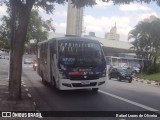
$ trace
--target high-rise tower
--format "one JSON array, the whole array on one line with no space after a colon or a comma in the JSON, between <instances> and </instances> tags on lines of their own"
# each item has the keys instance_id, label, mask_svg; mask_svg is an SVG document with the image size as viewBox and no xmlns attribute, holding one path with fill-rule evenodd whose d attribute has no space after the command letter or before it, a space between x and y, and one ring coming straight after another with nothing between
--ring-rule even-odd
<instances>
[{"instance_id":1,"label":"high-rise tower","mask_svg":"<svg viewBox=\"0 0 160 120\"><path fill-rule=\"evenodd\" d=\"M82 28L83 14L83 8L81 7L79 8L78 6L78 8L72 4L70 3L72 3L71 0L68 0L68 6L67 19L67 23L66 34L69 35L74 35L81 36L82 32Z\"/></svg>"},{"instance_id":2,"label":"high-rise tower","mask_svg":"<svg viewBox=\"0 0 160 120\"><path fill-rule=\"evenodd\" d=\"M117 29L116 24L115 22L115 26L111 28L110 32L105 33L105 39L110 40L119 40L120 36L121 35L117 34Z\"/></svg>"}]
</instances>

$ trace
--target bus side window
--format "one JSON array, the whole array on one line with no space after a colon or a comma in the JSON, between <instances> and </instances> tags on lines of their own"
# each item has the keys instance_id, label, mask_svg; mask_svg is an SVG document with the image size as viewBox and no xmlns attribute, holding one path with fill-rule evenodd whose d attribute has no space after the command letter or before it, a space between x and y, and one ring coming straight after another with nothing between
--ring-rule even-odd
<instances>
[{"instance_id":1,"label":"bus side window","mask_svg":"<svg viewBox=\"0 0 160 120\"><path fill-rule=\"evenodd\" d=\"M38 46L38 54L37 58L40 58L40 46Z\"/></svg>"},{"instance_id":2,"label":"bus side window","mask_svg":"<svg viewBox=\"0 0 160 120\"><path fill-rule=\"evenodd\" d=\"M51 59L54 60L54 54L56 58L56 51L57 53L56 46L56 41L53 41L51 45L50 44L50 49Z\"/></svg>"}]
</instances>

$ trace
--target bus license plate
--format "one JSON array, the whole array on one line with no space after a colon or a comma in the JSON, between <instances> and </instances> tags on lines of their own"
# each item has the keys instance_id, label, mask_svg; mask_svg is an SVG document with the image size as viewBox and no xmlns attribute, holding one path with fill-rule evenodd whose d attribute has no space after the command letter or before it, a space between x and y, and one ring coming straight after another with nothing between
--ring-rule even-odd
<instances>
[{"instance_id":1,"label":"bus license plate","mask_svg":"<svg viewBox=\"0 0 160 120\"><path fill-rule=\"evenodd\" d=\"M90 81L85 81L81 82L82 85L86 85L90 84Z\"/></svg>"}]
</instances>

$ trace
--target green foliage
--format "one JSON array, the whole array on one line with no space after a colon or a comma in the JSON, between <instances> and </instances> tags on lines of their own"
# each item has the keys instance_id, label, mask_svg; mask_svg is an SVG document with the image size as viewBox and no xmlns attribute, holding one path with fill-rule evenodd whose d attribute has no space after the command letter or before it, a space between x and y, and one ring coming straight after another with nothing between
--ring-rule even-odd
<instances>
[{"instance_id":1,"label":"green foliage","mask_svg":"<svg viewBox=\"0 0 160 120\"><path fill-rule=\"evenodd\" d=\"M160 70L160 65L158 64L154 65L152 65L148 67L147 72L147 74L151 74L158 73Z\"/></svg>"},{"instance_id":2,"label":"green foliage","mask_svg":"<svg viewBox=\"0 0 160 120\"><path fill-rule=\"evenodd\" d=\"M53 31L55 31L55 29L52 24L52 19L47 20L45 21L41 19L43 18L39 15L38 10L32 10L30 19L28 27L27 36L27 40L26 42L28 42L28 40L32 39L36 39L37 41L38 42L44 40L46 40L48 36L48 32L52 30Z\"/></svg>"},{"instance_id":3,"label":"green foliage","mask_svg":"<svg viewBox=\"0 0 160 120\"><path fill-rule=\"evenodd\" d=\"M43 20L42 19L37 10L32 10L30 19L26 38L26 42L27 44L30 39L36 39L38 41L46 40L48 36L48 32L52 30L54 31L55 29L52 25L52 20L50 19L45 21ZM2 20L2 24L0 26L0 47L3 48L7 49L11 48L9 46L10 37L9 39L10 33L10 26L9 28L10 22L10 17L6 16L3 16Z\"/></svg>"},{"instance_id":4,"label":"green foliage","mask_svg":"<svg viewBox=\"0 0 160 120\"><path fill-rule=\"evenodd\" d=\"M134 50L137 56L137 57L142 58L149 60L150 60L155 63L156 63L156 59L160 54L159 50L160 48L160 33L159 35L160 27L160 19L157 18L157 19L151 22L147 22L143 21L138 23L138 25L136 25L134 29L129 32L129 38L128 36L129 41L130 39L134 40L134 41L130 43L134 46L130 48L130 49Z\"/></svg>"},{"instance_id":5,"label":"green foliage","mask_svg":"<svg viewBox=\"0 0 160 120\"><path fill-rule=\"evenodd\" d=\"M10 49L8 48L10 48L9 45L9 36L10 30L8 24L9 26L9 17L5 16L2 16L4 17L0 20L2 20L2 24L0 26L0 48Z\"/></svg>"},{"instance_id":6,"label":"green foliage","mask_svg":"<svg viewBox=\"0 0 160 120\"><path fill-rule=\"evenodd\" d=\"M113 1L114 4L124 4L137 3L135 2L140 3L145 3L156 2L158 6L159 4L160 6L160 1L158 0L101 0L105 2Z\"/></svg>"},{"instance_id":7,"label":"green foliage","mask_svg":"<svg viewBox=\"0 0 160 120\"><path fill-rule=\"evenodd\" d=\"M153 80L158 82L159 81L160 83L160 73L148 74L143 73L141 74L142 73L135 75L139 78L141 78L149 80Z\"/></svg>"},{"instance_id":8,"label":"green foliage","mask_svg":"<svg viewBox=\"0 0 160 120\"><path fill-rule=\"evenodd\" d=\"M25 3L30 4L31 4L35 6L43 8L45 10L46 10L47 13L52 13L54 9L54 3L63 4L64 4L69 0L33 0L31 3L29 0L25 0L28 1ZM137 3L135 2L140 3L145 3L156 2L158 6L159 4L160 6L160 1L158 0L99 0L104 2L108 2L112 1L115 5L118 4L124 4ZM87 6L94 6L96 4L96 0L71 0L73 4L76 4L74 5L78 7ZM0 5L5 4L8 6L9 6L9 1L7 0L1 0L0 3ZM17 5L24 5L23 0L12 0L15 1Z\"/></svg>"},{"instance_id":9,"label":"green foliage","mask_svg":"<svg viewBox=\"0 0 160 120\"><path fill-rule=\"evenodd\" d=\"M8 9L12 20L10 25L11 31L11 54L10 69L9 88L9 98L12 100L19 100L21 96L21 75L22 71L21 70L22 66L21 63L13 62L13 61L18 59L22 59L22 55L24 43L26 39L28 23L29 23L29 19L31 11L34 5L35 6L40 7L44 9L48 13L52 13L54 9L54 3L63 4L67 2L69 0L0 0L0 4L6 4L6 7L7 5L9 9ZM95 0L72 0L72 1L75 5L80 7L83 6L91 6L95 4ZM159 1L157 0L102 0L106 2L112 1L116 4L122 3L128 4L135 1L136 2L142 2L142 1L146 2L155 1ZM17 19L18 25L17 30L14 29L16 22ZM27 37L31 37L33 33L29 33ZM19 54L14 54L15 52L19 52ZM20 43L16 43L17 40ZM37 31L40 29L36 29ZM18 47L17 48L17 49L14 48Z\"/></svg>"}]
</instances>

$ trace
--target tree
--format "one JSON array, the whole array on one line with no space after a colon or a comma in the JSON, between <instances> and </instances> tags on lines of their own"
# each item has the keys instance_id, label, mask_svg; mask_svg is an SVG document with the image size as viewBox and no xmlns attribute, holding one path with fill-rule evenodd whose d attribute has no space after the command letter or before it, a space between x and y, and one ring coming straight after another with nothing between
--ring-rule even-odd
<instances>
[{"instance_id":1,"label":"tree","mask_svg":"<svg viewBox=\"0 0 160 120\"><path fill-rule=\"evenodd\" d=\"M31 10L34 4L34 6L36 6L41 7L47 11L48 13L52 13L54 7L54 3L63 4L69 0L9 0L9 4L8 5L8 0L1 0L0 3L1 4L5 3L6 4L10 7L11 15L11 32L10 36L11 36L10 40L11 42L11 46L10 59L11 59L10 63L10 67L9 86L9 95L10 99L15 100L17 100L21 98L21 84L22 64L22 57L24 48L24 44L26 39L27 31ZM71 0L74 5L80 7L85 6L92 6L96 4L95 0ZM128 4L135 1L136 2L145 2L147 3L155 0L101 0L105 2L113 1L115 5L116 4ZM16 21L18 22L17 26L15 25ZM159 1L157 0L157 4L159 4Z\"/></svg>"},{"instance_id":2,"label":"tree","mask_svg":"<svg viewBox=\"0 0 160 120\"><path fill-rule=\"evenodd\" d=\"M2 23L0 27L0 48L9 49L9 31L10 33L9 24L9 18L7 16L3 16L1 20L2 20Z\"/></svg>"},{"instance_id":3,"label":"tree","mask_svg":"<svg viewBox=\"0 0 160 120\"><path fill-rule=\"evenodd\" d=\"M131 43L134 45L134 49L136 46L136 50L135 48L137 55L137 57L148 59L149 59L150 52L148 48L150 45L149 46L151 39L150 41L151 37L151 32L150 27L151 29L151 24L148 22L139 22L138 25L136 25L134 29L129 32L129 35L128 39L133 39L135 40Z\"/></svg>"},{"instance_id":4,"label":"tree","mask_svg":"<svg viewBox=\"0 0 160 120\"><path fill-rule=\"evenodd\" d=\"M53 31L55 31L55 29L52 24L53 19L52 21L52 19L45 20L47 21L42 20L42 17L39 15L38 10L32 10L30 17L30 19L28 27L27 36L27 40L34 39L35 39L39 42L43 40L46 40L48 35L48 32L52 30Z\"/></svg>"},{"instance_id":5,"label":"tree","mask_svg":"<svg viewBox=\"0 0 160 120\"><path fill-rule=\"evenodd\" d=\"M52 25L52 19L49 19L45 21L43 20L42 19L38 12L38 10L34 10L36 9L32 10L29 23L28 27L26 40L25 43L28 44L29 40L32 39L36 39L37 41L38 42L44 40L46 40L48 36L48 32L52 30L55 31L55 29ZM5 49L9 49L9 35L11 30L10 29L9 24L10 26L10 21L11 21L9 16L3 16L1 20L2 22L2 24L0 26L0 47Z\"/></svg>"},{"instance_id":6,"label":"tree","mask_svg":"<svg viewBox=\"0 0 160 120\"><path fill-rule=\"evenodd\" d=\"M45 40L49 37L48 36L49 31L55 31L55 29L52 24L53 19L52 21L52 19L45 20L44 21L40 15L39 16L38 10L32 10L30 17L30 19L28 27L26 40L26 44L28 44L28 46L32 46L32 48L34 48L32 52L36 53L37 43L43 40ZM31 45L28 41L32 39L36 39L37 42Z\"/></svg>"},{"instance_id":7,"label":"tree","mask_svg":"<svg viewBox=\"0 0 160 120\"><path fill-rule=\"evenodd\" d=\"M113 1L114 4L128 4L136 2L141 3L145 3L156 2L158 6L159 4L160 6L160 1L158 0L103 0L101 1L106 2Z\"/></svg>"},{"instance_id":8,"label":"tree","mask_svg":"<svg viewBox=\"0 0 160 120\"><path fill-rule=\"evenodd\" d=\"M12 100L19 100L21 97L21 83L22 65L22 55L23 55L25 40L26 42L27 29L29 22L31 10L33 6L41 7L47 11L45 12L52 13L54 9L54 3L64 4L67 1L65 0L44 0L46 1L38 0L10 0L8 5L8 3L7 0L4 0L0 2L6 3L9 7L11 14L11 31L10 35L11 37L10 39L11 43L10 62L10 67L9 86L9 98ZM94 0L88 0L84 1L80 0L72 0L75 5L83 6L86 5L91 5L95 4Z\"/></svg>"},{"instance_id":9,"label":"tree","mask_svg":"<svg viewBox=\"0 0 160 120\"><path fill-rule=\"evenodd\" d=\"M138 25L136 25L134 29L129 32L129 36L128 39L135 39L133 40L135 41L131 42L133 46L131 49L134 49L137 56L144 59L151 61L155 66L157 58L160 54L160 37L159 33L160 29L160 19L157 18L157 19L151 22L147 22L143 21L138 23Z\"/></svg>"}]
</instances>

